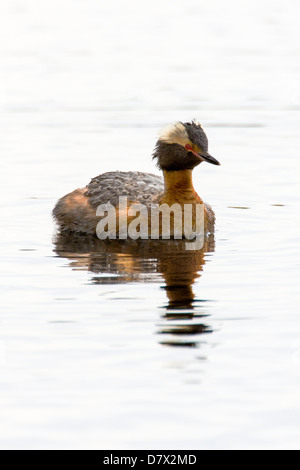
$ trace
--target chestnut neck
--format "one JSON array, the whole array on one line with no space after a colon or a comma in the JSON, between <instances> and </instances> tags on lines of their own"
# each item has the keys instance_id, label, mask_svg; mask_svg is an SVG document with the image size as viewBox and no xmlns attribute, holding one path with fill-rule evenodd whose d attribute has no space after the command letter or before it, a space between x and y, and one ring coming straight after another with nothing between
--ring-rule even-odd
<instances>
[{"instance_id":1,"label":"chestnut neck","mask_svg":"<svg viewBox=\"0 0 300 470\"><path fill-rule=\"evenodd\" d=\"M172 171L163 171L165 187L164 190L164 194L162 199L162 203L166 203L170 205L174 203L181 203L183 204L188 203L197 204L203 202L199 196L196 192L193 185L192 176L192 170L188 170Z\"/></svg>"},{"instance_id":2,"label":"chestnut neck","mask_svg":"<svg viewBox=\"0 0 300 470\"><path fill-rule=\"evenodd\" d=\"M180 190L180 191L195 192L192 179L192 170L188 169L189 170L171 171L163 171L164 180L165 186L165 192L175 191Z\"/></svg>"}]
</instances>

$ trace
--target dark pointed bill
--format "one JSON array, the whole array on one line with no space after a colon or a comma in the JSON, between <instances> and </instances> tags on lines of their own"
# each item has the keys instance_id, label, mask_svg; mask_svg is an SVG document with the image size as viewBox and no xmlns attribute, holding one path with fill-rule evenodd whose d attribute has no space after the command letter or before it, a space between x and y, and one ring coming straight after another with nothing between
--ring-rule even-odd
<instances>
[{"instance_id":1,"label":"dark pointed bill","mask_svg":"<svg viewBox=\"0 0 300 470\"><path fill-rule=\"evenodd\" d=\"M209 154L204 155L200 155L203 160L214 165L221 165L216 159Z\"/></svg>"},{"instance_id":2,"label":"dark pointed bill","mask_svg":"<svg viewBox=\"0 0 300 470\"><path fill-rule=\"evenodd\" d=\"M186 150L187 150L193 153L194 155L202 160L215 165L221 165L217 160L208 153L205 154L207 155L200 154L202 153L198 153L189 145L187 145L185 146Z\"/></svg>"}]
</instances>

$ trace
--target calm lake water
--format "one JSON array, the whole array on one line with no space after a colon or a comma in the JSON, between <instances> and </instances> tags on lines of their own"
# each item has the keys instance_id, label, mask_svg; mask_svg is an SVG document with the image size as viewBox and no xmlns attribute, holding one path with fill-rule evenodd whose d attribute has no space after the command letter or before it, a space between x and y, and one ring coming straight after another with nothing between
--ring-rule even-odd
<instances>
[{"instance_id":1,"label":"calm lake water","mask_svg":"<svg viewBox=\"0 0 300 470\"><path fill-rule=\"evenodd\" d=\"M157 1L51 0L2 0L0 5L1 39L0 45L1 257L0 375L0 447L8 449L300 449L300 372L299 215L300 81L299 0L250 1L216 0ZM200 119L210 140L210 152L222 163L221 168L203 164L194 171L195 186L202 198L212 205L217 215L216 232L199 252L185 252L180 242L103 243L84 238L58 237L50 214L57 199L102 172L114 170L137 170L158 173L150 157L160 129L171 121Z\"/></svg>"}]
</instances>

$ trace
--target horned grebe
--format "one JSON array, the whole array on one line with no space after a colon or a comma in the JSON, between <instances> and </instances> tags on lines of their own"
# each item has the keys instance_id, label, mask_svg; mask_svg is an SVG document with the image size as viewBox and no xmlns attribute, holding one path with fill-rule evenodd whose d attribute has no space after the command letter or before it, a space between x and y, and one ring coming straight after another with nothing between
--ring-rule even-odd
<instances>
[{"instance_id":1,"label":"horned grebe","mask_svg":"<svg viewBox=\"0 0 300 470\"><path fill-rule=\"evenodd\" d=\"M208 139L200 124L195 121L185 123L179 122L170 125L161 132L152 157L156 159L158 168L163 171L164 179L153 174L138 172L122 172L118 171L105 173L93 178L85 188L77 189L63 197L58 201L53 211L53 215L58 224L61 231L69 231L90 234L96 234L96 228L100 218L95 214L99 205L109 203L118 208L119 196L127 196L129 204L136 203L143 204L148 208L152 203L159 204L167 204L171 206L177 203L183 208L185 204L204 204L204 212L205 232L214 232L215 215L211 207L202 201L194 189L192 179L192 170L203 161L216 165L220 165L218 161L208 153Z\"/></svg>"}]
</instances>

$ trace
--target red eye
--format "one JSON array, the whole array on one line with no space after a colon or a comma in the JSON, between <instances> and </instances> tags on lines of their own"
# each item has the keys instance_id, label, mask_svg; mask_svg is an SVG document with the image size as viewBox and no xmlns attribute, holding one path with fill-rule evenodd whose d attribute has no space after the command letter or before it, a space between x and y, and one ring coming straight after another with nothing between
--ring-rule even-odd
<instances>
[{"instance_id":1,"label":"red eye","mask_svg":"<svg viewBox=\"0 0 300 470\"><path fill-rule=\"evenodd\" d=\"M186 144L185 147L185 149L191 151L189 150L193 150L191 146L192 145Z\"/></svg>"}]
</instances>

